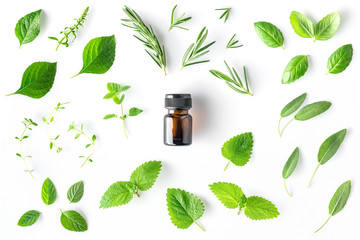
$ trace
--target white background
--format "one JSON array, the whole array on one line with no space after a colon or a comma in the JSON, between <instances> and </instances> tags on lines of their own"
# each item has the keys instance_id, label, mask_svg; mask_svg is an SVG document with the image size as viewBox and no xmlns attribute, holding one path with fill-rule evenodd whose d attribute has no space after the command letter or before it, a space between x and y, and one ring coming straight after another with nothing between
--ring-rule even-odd
<instances>
[{"instance_id":1,"label":"white background","mask_svg":"<svg viewBox=\"0 0 360 240\"><path fill-rule=\"evenodd\" d=\"M355 0L301 1L178 1L177 15L185 11L193 19L185 25L190 31L176 29L167 32L171 11L176 1L121 1L109 0L76 1L64 0L60 2L40 0L27 1L8 1L2 4L0 49L1 83L0 93L1 125L0 150L1 156L0 239L127 239L131 238L172 239L223 239L227 238L248 239L359 239L360 190L358 185L360 164L358 154L360 134L359 94L359 9ZM167 147L162 144L163 117L166 113L164 106L164 94L175 92L187 92L193 94L194 141L190 147ZM154 187L125 206L104 210L99 208L100 198L110 184L119 180L127 180L136 167L149 160L162 160L164 167ZM265 221L253 221L224 207L210 191L208 185L217 181L226 181L239 184L247 196L258 195L271 200L279 209L280 215L277 219ZM171 222L167 211L165 194L168 187L178 187L195 194L203 200L206 210L199 222L206 230L205 234L195 225L186 230L177 229ZM136 10L147 23L151 23L160 40L166 46L168 61L168 76L146 55L140 42L133 38L131 30L121 26L120 19L126 16L121 10L124 4ZM114 34L116 38L116 59L111 69L104 75L83 74L70 80L82 67L82 49L91 38ZM34 61L58 62L58 69L54 86L46 96L38 100L19 95L4 97L19 88L23 71ZM310 39L303 39L296 35L290 25L289 16L292 10L301 11L316 22L333 10L341 13L341 25L335 36L328 41L315 43ZM331 101L333 105L327 113L306 122L293 122L281 138L277 134L277 123L280 111L285 104L303 92L309 93L305 103L323 100ZM129 140L125 139L120 120L101 120L105 114L119 112L118 106L111 101L102 99L109 81L132 85L123 104L127 110L134 105L144 110L143 114L127 120ZM226 172L222 171L227 162L221 155L221 146L228 139L247 130L254 133L254 146L252 158L245 167L230 166ZM189 67L179 71L182 55L204 25L209 29L208 42L217 40L207 57L211 63ZM207 71L212 68L224 71L223 59L239 69L246 65L253 97L236 93ZM41 32L34 42L24 45L20 50L13 30L19 18L39 8L43 9ZM321 166L310 190L306 185L317 163L317 152L320 145L327 137L343 128L348 128L348 134L338 153L325 165ZM99 136L93 162L80 169L81 161L77 156L84 153L85 140L73 140L74 133L67 133L67 127L72 122L83 123L87 132ZM352 193L344 210L330 220L326 227L316 234L312 233L328 218L328 202L339 185L350 178L353 184ZM285 38L285 50L268 48L256 36L252 24L257 21L270 21L281 29ZM352 42L354 49L354 58L347 70L341 74L325 76L327 57L339 47ZM66 26L71 25L88 4L90 8L88 19L69 48L62 47L55 53L56 42L49 40L47 36L56 36ZM309 54L310 68L304 77L291 85L281 85L282 71L289 60L297 54ZM34 157L28 162L34 171L35 181L25 172L23 162L14 155L20 148L15 138L23 129L21 121L26 116L39 123L24 143L24 151ZM64 149L61 155L49 150L45 127L40 118L48 115L58 102L71 102L65 110L57 112L50 130L54 136L60 134L59 143ZM89 228L87 232L75 233L66 230L60 225L60 209L80 211L86 218ZM285 194L281 173L283 165L296 146L300 146L301 156L297 169L288 180L288 188L295 195L291 198ZM56 185L58 198L52 206L44 206L40 195L42 182L49 176ZM78 180L85 180L85 195L79 203L69 205L66 196L67 189ZM25 228L17 226L17 221L22 214L32 208L43 212L36 225ZM245 47L225 50L226 43L235 32ZM227 24L217 18L221 13L213 9L229 6L233 8Z\"/></svg>"}]
</instances>

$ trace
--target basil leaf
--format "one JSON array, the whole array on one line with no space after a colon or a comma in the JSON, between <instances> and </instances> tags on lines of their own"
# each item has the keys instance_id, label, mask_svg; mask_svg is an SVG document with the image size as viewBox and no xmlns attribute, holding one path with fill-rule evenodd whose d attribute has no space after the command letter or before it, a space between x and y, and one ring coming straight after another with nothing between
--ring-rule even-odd
<instances>
[{"instance_id":1,"label":"basil leaf","mask_svg":"<svg viewBox=\"0 0 360 240\"><path fill-rule=\"evenodd\" d=\"M331 106L331 103L327 101L320 101L304 106L294 117L294 119L300 121L305 121L317 116L323 113L328 110Z\"/></svg>"},{"instance_id":2,"label":"basil leaf","mask_svg":"<svg viewBox=\"0 0 360 240\"><path fill-rule=\"evenodd\" d=\"M144 191L145 191L151 188L154 184L161 170L162 165L160 161L150 161L143 164L137 168L136 169L132 174L130 178L130 180L139 190Z\"/></svg>"},{"instance_id":3,"label":"basil leaf","mask_svg":"<svg viewBox=\"0 0 360 240\"><path fill-rule=\"evenodd\" d=\"M130 202L131 201L136 190L134 185L132 182L118 181L111 185L104 194L101 199L100 204L100 208L107 208L124 205Z\"/></svg>"},{"instance_id":4,"label":"basil leaf","mask_svg":"<svg viewBox=\"0 0 360 240\"><path fill-rule=\"evenodd\" d=\"M291 83L295 81L304 75L308 69L308 55L298 55L291 59L290 61L285 68L282 78L282 84L287 84Z\"/></svg>"},{"instance_id":5,"label":"basil leaf","mask_svg":"<svg viewBox=\"0 0 360 240\"><path fill-rule=\"evenodd\" d=\"M143 112L144 111L135 107L134 107L130 109L129 112L129 116L136 116Z\"/></svg>"},{"instance_id":6,"label":"basil leaf","mask_svg":"<svg viewBox=\"0 0 360 240\"><path fill-rule=\"evenodd\" d=\"M326 16L316 24L315 29L315 40L323 40L321 41L327 40L334 36L340 24L340 16L338 12L334 12L332 13L331 13Z\"/></svg>"},{"instance_id":7,"label":"basil leaf","mask_svg":"<svg viewBox=\"0 0 360 240\"><path fill-rule=\"evenodd\" d=\"M352 60L353 53L353 49L352 44L347 44L337 49L329 58L327 63L328 73L337 74L343 72L349 65Z\"/></svg>"},{"instance_id":8,"label":"basil leaf","mask_svg":"<svg viewBox=\"0 0 360 240\"><path fill-rule=\"evenodd\" d=\"M294 99L285 106L282 110L280 115L282 116L280 117L286 117L292 114L293 113L302 105L306 98L307 94L305 93L303 93L303 94Z\"/></svg>"},{"instance_id":9,"label":"basil leaf","mask_svg":"<svg viewBox=\"0 0 360 240\"><path fill-rule=\"evenodd\" d=\"M57 63L41 62L35 62L28 67L23 74L20 88L15 92L9 95L17 94L21 94L29 97L37 99L42 97L46 95L51 89L53 85L56 73Z\"/></svg>"},{"instance_id":10,"label":"basil leaf","mask_svg":"<svg viewBox=\"0 0 360 240\"><path fill-rule=\"evenodd\" d=\"M54 203L57 197L56 189L52 181L48 178L46 178L42 186L41 195L41 197L43 201L46 205L50 205Z\"/></svg>"},{"instance_id":11,"label":"basil leaf","mask_svg":"<svg viewBox=\"0 0 360 240\"><path fill-rule=\"evenodd\" d=\"M84 185L83 181L80 181L72 185L69 189L67 193L67 197L70 202L71 203L75 203L80 201L84 193Z\"/></svg>"},{"instance_id":12,"label":"basil leaf","mask_svg":"<svg viewBox=\"0 0 360 240\"><path fill-rule=\"evenodd\" d=\"M73 210L68 210L70 211L62 211L61 217L60 220L63 227L68 230L78 232L83 232L87 230L88 228L87 222L86 221L81 214Z\"/></svg>"},{"instance_id":13,"label":"basil leaf","mask_svg":"<svg viewBox=\"0 0 360 240\"><path fill-rule=\"evenodd\" d=\"M18 222L18 226L23 226L21 227L29 226L33 225L38 219L41 213L35 210L32 210L28 211L22 215Z\"/></svg>"},{"instance_id":14,"label":"basil leaf","mask_svg":"<svg viewBox=\"0 0 360 240\"><path fill-rule=\"evenodd\" d=\"M318 160L319 164L323 165L324 164L333 157L339 148L343 141L346 135L347 131L348 130L344 129L340 131L335 133L326 139L322 144L319 149L318 156Z\"/></svg>"},{"instance_id":15,"label":"basil leaf","mask_svg":"<svg viewBox=\"0 0 360 240\"><path fill-rule=\"evenodd\" d=\"M281 31L274 25L272 23L266 22L255 22L254 24L255 30L258 36L268 47L275 48L280 47L284 48L283 46L284 42L284 38Z\"/></svg>"},{"instance_id":16,"label":"basil leaf","mask_svg":"<svg viewBox=\"0 0 360 240\"><path fill-rule=\"evenodd\" d=\"M17 23L15 29L15 34L18 39L20 43L20 47L24 44L32 42L39 34L40 32L40 16L42 9L35 11L28 14L21 18Z\"/></svg>"},{"instance_id":17,"label":"basil leaf","mask_svg":"<svg viewBox=\"0 0 360 240\"><path fill-rule=\"evenodd\" d=\"M296 34L304 38L314 38L315 34L315 27L312 21L299 12L293 11L290 16L290 22Z\"/></svg>"},{"instance_id":18,"label":"basil leaf","mask_svg":"<svg viewBox=\"0 0 360 240\"><path fill-rule=\"evenodd\" d=\"M115 59L115 38L113 34L112 36L102 37L95 38L89 41L89 42L85 47L83 53L83 66L79 73L72 77L74 77L83 73L102 74L107 72L112 66Z\"/></svg>"},{"instance_id":19,"label":"basil leaf","mask_svg":"<svg viewBox=\"0 0 360 240\"><path fill-rule=\"evenodd\" d=\"M297 146L288 159L285 165L284 166L282 173L283 178L286 179L292 174L296 167L298 162L299 156L299 149Z\"/></svg>"}]
</instances>

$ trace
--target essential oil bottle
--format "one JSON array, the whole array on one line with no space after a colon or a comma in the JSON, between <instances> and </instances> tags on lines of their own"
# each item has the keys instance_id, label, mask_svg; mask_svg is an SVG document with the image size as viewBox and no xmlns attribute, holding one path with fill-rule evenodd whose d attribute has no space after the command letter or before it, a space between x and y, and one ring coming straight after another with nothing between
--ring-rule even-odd
<instances>
[{"instance_id":1,"label":"essential oil bottle","mask_svg":"<svg viewBox=\"0 0 360 240\"><path fill-rule=\"evenodd\" d=\"M164 118L164 144L167 145L172 146L191 145L192 141L192 117L189 113L189 109L192 107L192 103L191 94L166 94L165 99L165 106L168 110L168 114Z\"/></svg>"}]
</instances>

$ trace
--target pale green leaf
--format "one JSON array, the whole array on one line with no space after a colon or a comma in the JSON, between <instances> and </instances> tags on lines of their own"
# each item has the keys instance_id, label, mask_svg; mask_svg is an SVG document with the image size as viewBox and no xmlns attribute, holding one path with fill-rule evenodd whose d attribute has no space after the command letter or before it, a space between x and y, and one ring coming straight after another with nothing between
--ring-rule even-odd
<instances>
[{"instance_id":1,"label":"pale green leaf","mask_svg":"<svg viewBox=\"0 0 360 240\"><path fill-rule=\"evenodd\" d=\"M327 101L320 101L318 102L312 103L305 106L294 116L294 119L300 121L305 121L317 116L323 113L328 110L331 106L331 103Z\"/></svg>"},{"instance_id":2,"label":"pale green leaf","mask_svg":"<svg viewBox=\"0 0 360 240\"><path fill-rule=\"evenodd\" d=\"M41 195L41 197L43 201L46 205L50 205L54 203L57 197L57 194L55 186L52 181L48 178L46 178L42 186Z\"/></svg>"},{"instance_id":3,"label":"pale green leaf","mask_svg":"<svg viewBox=\"0 0 360 240\"><path fill-rule=\"evenodd\" d=\"M288 84L293 82L304 76L308 69L308 56L306 55L298 55L291 59L285 68L282 77L282 84Z\"/></svg>"},{"instance_id":4,"label":"pale green leaf","mask_svg":"<svg viewBox=\"0 0 360 240\"><path fill-rule=\"evenodd\" d=\"M136 169L132 174L130 178L130 181L141 191L145 191L151 188L154 184L161 170L162 165L160 161L150 161L143 164Z\"/></svg>"},{"instance_id":5,"label":"pale green leaf","mask_svg":"<svg viewBox=\"0 0 360 240\"><path fill-rule=\"evenodd\" d=\"M255 22L254 24L255 30L258 36L263 42L263 43L272 48L283 47L284 42L284 38L281 31L274 25L272 23L266 22Z\"/></svg>"},{"instance_id":6,"label":"pale green leaf","mask_svg":"<svg viewBox=\"0 0 360 240\"><path fill-rule=\"evenodd\" d=\"M352 60L353 54L353 49L352 44L348 44L339 48L328 58L327 67L329 72L327 73L337 74L342 72L348 67Z\"/></svg>"},{"instance_id":7,"label":"pale green leaf","mask_svg":"<svg viewBox=\"0 0 360 240\"><path fill-rule=\"evenodd\" d=\"M288 159L285 165L284 166L282 173L283 178L286 179L292 174L296 167L298 162L299 156L299 149L297 146Z\"/></svg>"},{"instance_id":8,"label":"pale green leaf","mask_svg":"<svg viewBox=\"0 0 360 240\"><path fill-rule=\"evenodd\" d=\"M286 117L292 114L293 113L298 109L299 109L301 105L302 105L306 98L307 94L305 93L303 93L303 94L294 99L285 106L282 110L280 115L282 116L280 117Z\"/></svg>"},{"instance_id":9,"label":"pale green leaf","mask_svg":"<svg viewBox=\"0 0 360 240\"><path fill-rule=\"evenodd\" d=\"M87 222L81 214L75 211L71 210L67 211L62 211L61 218L60 218L62 226L66 229L72 231L79 232L83 232L87 230L88 228Z\"/></svg>"},{"instance_id":10,"label":"pale green leaf","mask_svg":"<svg viewBox=\"0 0 360 240\"><path fill-rule=\"evenodd\" d=\"M253 220L262 220L276 218L279 214L279 213L275 205L269 201L261 197L253 196L248 198L247 197L246 207L244 211L245 215L249 218Z\"/></svg>"},{"instance_id":11,"label":"pale green leaf","mask_svg":"<svg viewBox=\"0 0 360 240\"><path fill-rule=\"evenodd\" d=\"M253 137L251 132L247 132L236 136L225 142L221 150L223 156L237 166L242 166L246 164L249 160L251 156L252 152L253 142Z\"/></svg>"},{"instance_id":12,"label":"pale green leaf","mask_svg":"<svg viewBox=\"0 0 360 240\"><path fill-rule=\"evenodd\" d=\"M22 215L18 222L18 226L20 226L24 227L33 225L38 219L41 213L35 210L31 210L29 211L28 211Z\"/></svg>"},{"instance_id":13,"label":"pale green leaf","mask_svg":"<svg viewBox=\"0 0 360 240\"><path fill-rule=\"evenodd\" d=\"M340 16L338 12L335 12L331 13L326 16L315 25L315 39L318 40L327 40L333 37L335 34L340 24Z\"/></svg>"},{"instance_id":14,"label":"pale green leaf","mask_svg":"<svg viewBox=\"0 0 360 240\"><path fill-rule=\"evenodd\" d=\"M18 39L20 43L20 47L24 44L32 42L39 34L40 32L40 17L42 9L35 11L28 14L21 18L17 23L15 29L15 34Z\"/></svg>"},{"instance_id":15,"label":"pale green leaf","mask_svg":"<svg viewBox=\"0 0 360 240\"><path fill-rule=\"evenodd\" d=\"M84 193L84 185L83 181L80 181L72 185L69 189L67 193L67 197L68 199L71 203L75 203L80 201Z\"/></svg>"},{"instance_id":16,"label":"pale green leaf","mask_svg":"<svg viewBox=\"0 0 360 240\"><path fill-rule=\"evenodd\" d=\"M304 38L314 38L315 36L315 27L312 21L302 14L298 12L294 11L293 11L290 16L290 22L295 32L295 33Z\"/></svg>"},{"instance_id":17,"label":"pale green leaf","mask_svg":"<svg viewBox=\"0 0 360 240\"><path fill-rule=\"evenodd\" d=\"M100 204L100 208L107 208L119 206L124 205L130 202L132 199L135 192L135 187L133 183L128 181L118 181L111 185L104 194L101 199Z\"/></svg>"},{"instance_id":18,"label":"pale green leaf","mask_svg":"<svg viewBox=\"0 0 360 240\"><path fill-rule=\"evenodd\" d=\"M332 158L340 147L346 135L347 131L346 128L335 133L326 139L321 145L319 149L318 156L318 161L320 164L324 164Z\"/></svg>"},{"instance_id":19,"label":"pale green leaf","mask_svg":"<svg viewBox=\"0 0 360 240\"><path fill-rule=\"evenodd\" d=\"M238 208L241 202L244 195L240 187L234 184L225 182L219 182L215 183L211 184L213 185L209 185L211 190L222 204L226 207L232 209Z\"/></svg>"}]
</instances>

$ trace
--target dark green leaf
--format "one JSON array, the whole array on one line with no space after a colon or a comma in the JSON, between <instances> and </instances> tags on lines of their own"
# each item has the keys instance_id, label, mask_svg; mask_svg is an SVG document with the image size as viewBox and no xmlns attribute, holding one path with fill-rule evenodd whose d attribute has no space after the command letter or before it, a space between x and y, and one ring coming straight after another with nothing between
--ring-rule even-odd
<instances>
[{"instance_id":1,"label":"dark green leaf","mask_svg":"<svg viewBox=\"0 0 360 240\"><path fill-rule=\"evenodd\" d=\"M340 131L335 133L326 139L322 144L319 149L318 156L318 161L320 164L324 164L333 157L339 148L343 141L346 135L347 131L348 130L344 129Z\"/></svg>"},{"instance_id":2,"label":"dark green leaf","mask_svg":"<svg viewBox=\"0 0 360 240\"><path fill-rule=\"evenodd\" d=\"M129 116L136 116L143 112L144 111L135 107L134 107L130 109L129 112Z\"/></svg>"},{"instance_id":3,"label":"dark green leaf","mask_svg":"<svg viewBox=\"0 0 360 240\"><path fill-rule=\"evenodd\" d=\"M38 219L41 213L35 210L31 210L29 211L28 211L22 215L18 222L18 226L20 226L24 227L33 225Z\"/></svg>"},{"instance_id":4,"label":"dark green leaf","mask_svg":"<svg viewBox=\"0 0 360 240\"><path fill-rule=\"evenodd\" d=\"M350 194L351 190L351 181L349 180L340 185L333 196L329 204L329 214L333 216L335 215L342 210L345 206Z\"/></svg>"},{"instance_id":5,"label":"dark green leaf","mask_svg":"<svg viewBox=\"0 0 360 240\"><path fill-rule=\"evenodd\" d=\"M61 218L61 223L64 228L71 231L79 232L83 232L87 230L88 228L87 222L81 214L75 211L71 210L67 211L62 211Z\"/></svg>"},{"instance_id":6,"label":"dark green leaf","mask_svg":"<svg viewBox=\"0 0 360 240\"><path fill-rule=\"evenodd\" d=\"M306 55L298 55L291 59L287 65L283 73L282 80L282 84L287 84L291 83L295 81L304 75L308 69L308 56Z\"/></svg>"},{"instance_id":7,"label":"dark green leaf","mask_svg":"<svg viewBox=\"0 0 360 240\"><path fill-rule=\"evenodd\" d=\"M67 193L67 197L68 199L71 203L75 203L80 201L84 193L84 185L83 181L80 181L72 185L69 189Z\"/></svg>"},{"instance_id":8,"label":"dark green leaf","mask_svg":"<svg viewBox=\"0 0 360 240\"><path fill-rule=\"evenodd\" d=\"M303 121L308 120L321 114L328 110L331 106L331 103L327 101L319 101L305 106L301 109L300 110L294 117L295 120Z\"/></svg>"},{"instance_id":9,"label":"dark green leaf","mask_svg":"<svg viewBox=\"0 0 360 240\"><path fill-rule=\"evenodd\" d=\"M52 181L48 178L44 181L44 182L42 186L41 195L41 197L43 201L46 205L50 205L54 203L57 197L56 189Z\"/></svg>"},{"instance_id":10,"label":"dark green leaf","mask_svg":"<svg viewBox=\"0 0 360 240\"><path fill-rule=\"evenodd\" d=\"M327 63L328 73L337 74L343 72L349 65L352 60L353 54L353 49L352 44L347 44L337 49L329 58Z\"/></svg>"},{"instance_id":11,"label":"dark green leaf","mask_svg":"<svg viewBox=\"0 0 360 240\"><path fill-rule=\"evenodd\" d=\"M106 115L103 119L108 119L117 117L117 115L115 114L110 114Z\"/></svg>"},{"instance_id":12,"label":"dark green leaf","mask_svg":"<svg viewBox=\"0 0 360 240\"><path fill-rule=\"evenodd\" d=\"M299 156L299 149L297 146L288 159L285 165L284 166L282 173L283 178L286 179L292 174L296 167L298 162Z\"/></svg>"},{"instance_id":13,"label":"dark green leaf","mask_svg":"<svg viewBox=\"0 0 360 240\"><path fill-rule=\"evenodd\" d=\"M293 113L302 105L306 98L307 94L305 93L303 93L303 94L294 99L285 106L282 110L280 115L282 116L280 117L286 117L292 114Z\"/></svg>"}]
</instances>

